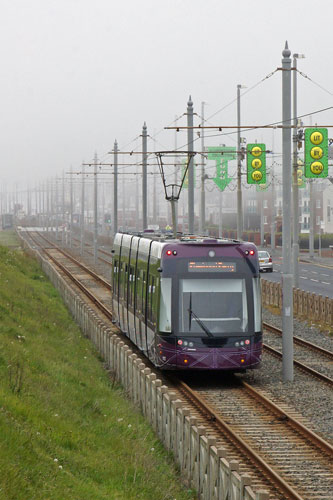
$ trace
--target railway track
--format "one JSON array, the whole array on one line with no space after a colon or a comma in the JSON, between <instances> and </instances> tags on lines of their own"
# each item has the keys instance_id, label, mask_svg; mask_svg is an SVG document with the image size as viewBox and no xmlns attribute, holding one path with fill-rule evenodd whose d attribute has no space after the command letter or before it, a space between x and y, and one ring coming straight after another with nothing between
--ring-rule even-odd
<instances>
[{"instance_id":1,"label":"railway track","mask_svg":"<svg viewBox=\"0 0 333 500\"><path fill-rule=\"evenodd\" d=\"M317 345L307 341L299 337L294 337L294 352L296 359L294 359L294 365L303 372L333 387L332 369L333 353ZM280 360L282 360L282 354L276 347L280 344L272 338L269 344L267 344L267 334L265 337L266 341L263 347L266 351ZM275 326L264 323L263 325L265 330L274 334L280 339L282 338L282 331Z\"/></svg>"},{"instance_id":2,"label":"railway track","mask_svg":"<svg viewBox=\"0 0 333 500\"><path fill-rule=\"evenodd\" d=\"M200 424L207 426L208 421L212 434L217 440L219 446L226 448L237 461L242 460L241 473L252 473L255 466L256 482L252 484L255 489L262 488L267 489L267 481L275 486L275 491L270 490L270 498L315 500L321 498L330 499L333 483L333 474L331 466L333 455L333 447L303 425L295 418L273 403L246 382L238 380L227 387L210 388L201 383L190 386L184 382L179 382L179 389L183 396L195 406ZM236 455L235 448L242 457Z\"/></svg>"},{"instance_id":3,"label":"railway track","mask_svg":"<svg viewBox=\"0 0 333 500\"><path fill-rule=\"evenodd\" d=\"M199 385L190 387L182 381L174 380L175 387L197 415L198 423L206 428L208 434L217 438L218 446L225 449L229 459L233 459L240 463L240 473L249 473L253 478L252 484L254 490L263 489L269 490L269 499L301 499L305 500L330 499L333 475L330 463L333 457L333 447L306 428L293 416L285 412L250 386L234 377L231 386L210 387ZM42 235L30 236L36 245L40 245L47 256L95 305L108 319L112 319L110 308L110 284L88 268L61 249L57 248Z\"/></svg>"}]
</instances>

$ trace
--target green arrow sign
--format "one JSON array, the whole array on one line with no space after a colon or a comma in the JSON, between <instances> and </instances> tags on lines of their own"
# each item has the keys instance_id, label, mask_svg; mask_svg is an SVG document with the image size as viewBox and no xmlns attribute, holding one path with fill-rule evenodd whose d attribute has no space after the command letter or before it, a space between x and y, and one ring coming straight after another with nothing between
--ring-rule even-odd
<instances>
[{"instance_id":1,"label":"green arrow sign","mask_svg":"<svg viewBox=\"0 0 333 500\"><path fill-rule=\"evenodd\" d=\"M232 180L232 178L228 177L228 161L236 159L236 147L208 147L208 160L215 160L216 164L216 177L212 178L212 179L221 191L225 191L224 190Z\"/></svg>"}]
</instances>

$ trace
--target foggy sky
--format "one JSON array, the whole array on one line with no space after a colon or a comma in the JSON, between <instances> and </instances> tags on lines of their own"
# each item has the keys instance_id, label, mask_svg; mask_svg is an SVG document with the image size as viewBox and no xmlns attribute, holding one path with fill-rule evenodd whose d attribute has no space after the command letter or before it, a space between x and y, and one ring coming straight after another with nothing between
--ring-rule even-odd
<instances>
[{"instance_id":1,"label":"foggy sky","mask_svg":"<svg viewBox=\"0 0 333 500\"><path fill-rule=\"evenodd\" d=\"M331 0L301 1L240 0L236 1L208 0L121 0L1 0L0 56L1 63L0 82L0 139L1 155L0 182L8 180L32 181L52 176L71 166L79 171L81 162L92 160L95 150L101 159L106 160L116 138L121 149L138 147L142 126L146 120L150 136L158 132L184 113L189 94L194 102L194 111L201 115L201 101L206 101L205 116L209 117L236 98L236 84L243 84L250 88L281 65L281 55L286 39L292 52L304 53L307 58L298 61L299 70L333 93L332 34L333 4ZM281 72L278 72L242 97L242 123L251 125L281 121ZM298 115L333 105L332 96L299 75ZM209 120L209 124L236 124L236 102ZM163 131L156 136L155 149L174 148L174 131ZM207 145L235 145L236 134L207 139ZM249 142L256 139L272 143L272 131L256 131L245 134ZM333 114L332 109L313 118L318 124L333 124ZM275 132L275 151L281 151L280 134ZM177 137L178 146L186 143L186 135L180 132ZM152 150L154 144L150 141L147 149ZM329 137L333 137L333 129L329 129ZM184 116L179 123L186 125Z\"/></svg>"}]
</instances>

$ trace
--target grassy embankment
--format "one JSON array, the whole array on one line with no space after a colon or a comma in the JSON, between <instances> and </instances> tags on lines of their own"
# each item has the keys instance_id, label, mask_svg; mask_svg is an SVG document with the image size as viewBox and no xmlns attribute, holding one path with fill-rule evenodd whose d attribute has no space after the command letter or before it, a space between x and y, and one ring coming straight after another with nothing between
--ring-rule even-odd
<instances>
[{"instance_id":1,"label":"grassy embankment","mask_svg":"<svg viewBox=\"0 0 333 500\"><path fill-rule=\"evenodd\" d=\"M0 246L0 499L13 500L91 500L100 499L117 500L128 499L177 500L194 498L194 494L181 486L179 477L170 457L164 450L146 422L135 407L125 398L121 388L112 382L91 343L83 337L55 290L41 271L36 262L19 252ZM8 243L9 233L0 232L0 245L3 237Z\"/></svg>"}]
</instances>

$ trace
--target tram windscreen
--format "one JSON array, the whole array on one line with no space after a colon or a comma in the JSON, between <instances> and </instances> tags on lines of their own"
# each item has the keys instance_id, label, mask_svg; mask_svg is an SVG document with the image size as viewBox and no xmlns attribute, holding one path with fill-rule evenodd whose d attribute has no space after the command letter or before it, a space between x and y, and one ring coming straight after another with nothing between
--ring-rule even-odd
<instances>
[{"instance_id":1,"label":"tram windscreen","mask_svg":"<svg viewBox=\"0 0 333 500\"><path fill-rule=\"evenodd\" d=\"M218 337L222 335L233 333L247 332L248 328L248 320L247 299L245 279L179 279L180 307L179 330L183 333L204 335Z\"/></svg>"}]
</instances>

